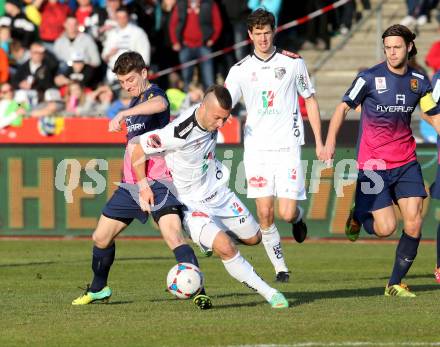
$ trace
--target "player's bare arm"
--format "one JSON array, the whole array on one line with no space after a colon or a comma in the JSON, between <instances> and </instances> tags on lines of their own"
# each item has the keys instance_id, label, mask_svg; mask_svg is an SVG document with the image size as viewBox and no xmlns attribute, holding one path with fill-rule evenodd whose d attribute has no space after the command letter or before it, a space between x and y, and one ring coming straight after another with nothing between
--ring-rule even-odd
<instances>
[{"instance_id":1,"label":"player's bare arm","mask_svg":"<svg viewBox=\"0 0 440 347\"><path fill-rule=\"evenodd\" d=\"M128 109L120 111L109 123L109 131L114 132L121 131L121 124L124 119L131 116L148 116L156 114L164 111L167 109L168 105L167 101L161 96L156 96L144 102L134 106Z\"/></svg>"},{"instance_id":2,"label":"player's bare arm","mask_svg":"<svg viewBox=\"0 0 440 347\"><path fill-rule=\"evenodd\" d=\"M322 140L321 125L321 121L318 102L313 94L310 97L305 99L305 104L310 124L315 138L316 154L319 159L324 148Z\"/></svg>"},{"instance_id":3,"label":"player's bare arm","mask_svg":"<svg viewBox=\"0 0 440 347\"><path fill-rule=\"evenodd\" d=\"M426 121L432 125L436 131L439 136L440 136L440 114L434 115L435 116L430 116L425 113L421 113L421 117Z\"/></svg>"},{"instance_id":4,"label":"player's bare arm","mask_svg":"<svg viewBox=\"0 0 440 347\"><path fill-rule=\"evenodd\" d=\"M145 174L146 170L145 169L148 161L146 156L144 153L140 144L130 143L127 148L130 152L131 163L138 183L139 193L139 203L142 210L145 211L150 212L151 208L154 204L154 195L149 185Z\"/></svg>"},{"instance_id":5,"label":"player's bare arm","mask_svg":"<svg viewBox=\"0 0 440 347\"><path fill-rule=\"evenodd\" d=\"M335 111L331 119L328 132L324 150L323 155L320 159L323 160L329 160L334 157L336 142L336 138L342 124L347 115L348 111L350 110L350 106L344 102L342 102L337 106Z\"/></svg>"}]
</instances>

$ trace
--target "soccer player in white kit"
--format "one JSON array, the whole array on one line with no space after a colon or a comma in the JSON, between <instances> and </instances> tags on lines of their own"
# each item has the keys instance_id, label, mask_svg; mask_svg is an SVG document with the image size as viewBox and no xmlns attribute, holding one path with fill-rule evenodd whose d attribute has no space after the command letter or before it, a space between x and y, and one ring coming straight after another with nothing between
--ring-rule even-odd
<instances>
[{"instance_id":1,"label":"soccer player in white kit","mask_svg":"<svg viewBox=\"0 0 440 347\"><path fill-rule=\"evenodd\" d=\"M220 257L227 271L231 276L263 296L273 308L288 308L288 303L283 294L268 285L254 270L252 266L240 254L233 241L235 239L246 245L255 245L261 241L261 234L258 224L245 206L228 187L229 171L215 156L218 130L229 117L232 104L231 95L224 86L215 85L207 89L202 103L187 110L171 123L163 128L142 134L138 139L144 152L148 155L164 152L167 165L173 178L173 183L176 190L175 195L186 207L183 224L191 239L203 249L212 250ZM160 208L160 202L155 202L155 208Z\"/></svg>"},{"instance_id":2,"label":"soccer player in white kit","mask_svg":"<svg viewBox=\"0 0 440 347\"><path fill-rule=\"evenodd\" d=\"M280 235L274 223L274 197L278 197L278 212L281 219L292 224L292 232L296 242L303 242L307 234L307 227L302 220L303 211L296 201L306 199L304 172L300 161L301 147L304 143L303 123L298 102L298 94L304 98L309 119L315 138L317 156L323 148L321 136L321 123L318 104L314 96L315 92L303 59L297 54L277 49L273 44L275 32L275 19L271 12L259 8L248 17L248 34L254 45L254 52L249 55L232 67L226 79L225 84L231 94L234 106L243 95L247 116L244 132L244 164L246 173L248 198L255 198L264 247L275 269L277 282L288 282L290 275L283 256L280 240Z\"/></svg>"}]
</instances>

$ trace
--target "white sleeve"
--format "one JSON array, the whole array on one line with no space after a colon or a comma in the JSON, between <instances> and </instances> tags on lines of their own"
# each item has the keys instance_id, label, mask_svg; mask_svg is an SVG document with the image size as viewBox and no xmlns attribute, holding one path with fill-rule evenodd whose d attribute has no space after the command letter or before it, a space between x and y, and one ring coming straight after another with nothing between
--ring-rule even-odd
<instances>
[{"instance_id":1,"label":"white sleeve","mask_svg":"<svg viewBox=\"0 0 440 347\"><path fill-rule=\"evenodd\" d=\"M227 77L225 81L225 86L231 94L233 107L235 106L240 99L242 95L242 93L239 81L240 81L238 68L234 65L230 70Z\"/></svg>"},{"instance_id":2,"label":"white sleeve","mask_svg":"<svg viewBox=\"0 0 440 347\"><path fill-rule=\"evenodd\" d=\"M307 69L306 65L303 59L297 59L295 62L297 63L297 67L295 75L295 82L298 93L304 98L309 98L313 93L314 95L315 91L311 82Z\"/></svg>"},{"instance_id":3,"label":"white sleeve","mask_svg":"<svg viewBox=\"0 0 440 347\"><path fill-rule=\"evenodd\" d=\"M440 79L437 79L434 86L433 93L433 98L436 103L439 103L440 101Z\"/></svg>"},{"instance_id":4,"label":"white sleeve","mask_svg":"<svg viewBox=\"0 0 440 347\"><path fill-rule=\"evenodd\" d=\"M186 142L186 140L175 136L175 122L169 124L165 127L161 129L156 130L145 133L139 136L139 141L141 145L143 150L147 155L154 154L177 149L183 146Z\"/></svg>"}]
</instances>

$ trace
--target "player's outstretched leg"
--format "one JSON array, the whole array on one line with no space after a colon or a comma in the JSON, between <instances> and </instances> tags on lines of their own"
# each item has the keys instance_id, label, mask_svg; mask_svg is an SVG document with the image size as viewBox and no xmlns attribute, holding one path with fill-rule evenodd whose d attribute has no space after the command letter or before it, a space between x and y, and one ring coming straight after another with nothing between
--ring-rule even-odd
<instances>
[{"instance_id":1,"label":"player's outstretched leg","mask_svg":"<svg viewBox=\"0 0 440 347\"><path fill-rule=\"evenodd\" d=\"M434 273L437 283L440 283L440 225L439 223L437 230L436 248L437 252L437 258L436 265Z\"/></svg>"},{"instance_id":2,"label":"player's outstretched leg","mask_svg":"<svg viewBox=\"0 0 440 347\"><path fill-rule=\"evenodd\" d=\"M260 228L262 235L262 242L265 248L267 254L270 260L274 267L276 274L276 281L281 282L289 282L289 272L284 259L281 243L280 235L274 223L268 228L266 229Z\"/></svg>"},{"instance_id":3,"label":"player's outstretched leg","mask_svg":"<svg viewBox=\"0 0 440 347\"><path fill-rule=\"evenodd\" d=\"M405 277L416 257L418 248L420 241L420 237L416 238L410 236L403 231L397 247L395 261L391 277L387 286L385 289L385 296L415 297L416 295L410 292L407 286L401 283L401 280Z\"/></svg>"},{"instance_id":4,"label":"player's outstretched leg","mask_svg":"<svg viewBox=\"0 0 440 347\"><path fill-rule=\"evenodd\" d=\"M361 228L361 223L355 218L354 213L355 209L355 205L354 204L350 210L345 226L345 234L348 239L353 242L357 240L359 237L360 232Z\"/></svg>"},{"instance_id":5,"label":"player's outstretched leg","mask_svg":"<svg viewBox=\"0 0 440 347\"><path fill-rule=\"evenodd\" d=\"M268 301L272 308L286 308L289 306L288 302L282 293L271 287L256 273L251 264L246 261L237 250L237 253L231 259L223 260L222 261L226 269L230 275L248 287L256 291Z\"/></svg>"},{"instance_id":6,"label":"player's outstretched leg","mask_svg":"<svg viewBox=\"0 0 440 347\"><path fill-rule=\"evenodd\" d=\"M94 273L94 277L91 286L86 289L84 294L72 301L72 305L85 305L97 301L102 301L107 302L112 294L111 288L107 286L107 281L110 269L115 257L115 243L108 247L109 248L102 249L95 246L93 248L92 269Z\"/></svg>"},{"instance_id":7,"label":"player's outstretched leg","mask_svg":"<svg viewBox=\"0 0 440 347\"><path fill-rule=\"evenodd\" d=\"M299 243L301 243L306 239L307 235L307 227L305 223L303 221L304 210L299 206L297 206L298 213L296 218L292 223L292 233L295 240Z\"/></svg>"},{"instance_id":8,"label":"player's outstretched leg","mask_svg":"<svg viewBox=\"0 0 440 347\"><path fill-rule=\"evenodd\" d=\"M184 244L175 248L173 251L175 258L178 263L185 262L190 263L199 267L199 264L196 256L192 248L188 244ZM194 297L193 301L196 306L203 310L212 308L212 301L210 297L206 295L205 288L202 288L199 294Z\"/></svg>"}]
</instances>

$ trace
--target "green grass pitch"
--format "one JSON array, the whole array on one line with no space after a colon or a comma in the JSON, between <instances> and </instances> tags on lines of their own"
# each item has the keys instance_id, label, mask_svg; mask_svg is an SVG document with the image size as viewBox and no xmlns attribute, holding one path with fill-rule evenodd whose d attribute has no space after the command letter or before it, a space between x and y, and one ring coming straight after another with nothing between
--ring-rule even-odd
<instances>
[{"instance_id":1,"label":"green grass pitch","mask_svg":"<svg viewBox=\"0 0 440 347\"><path fill-rule=\"evenodd\" d=\"M395 244L381 243L284 243L284 252L292 272L290 284L275 284L273 271L262 246L240 247L241 252L254 266L258 273L285 294L292 306L287 310L273 310L260 296L229 277L218 258L199 258L206 277L206 287L215 305L211 311L198 311L190 300L183 301L175 299L164 290L167 271L174 265L174 257L161 241L135 240L121 240L117 242L116 259L111 272L109 283L113 290L113 297L109 304L96 304L79 307L71 307L71 301L82 293L78 286L83 286L91 280L91 241L0 240L0 346L244 346L407 346L440 345L439 325L440 313L440 285L436 284L432 274L435 258L434 244L422 244L419 249L419 255L407 278L410 288L417 294L417 298L392 298L383 296L384 287L390 273L394 256Z\"/></svg>"}]
</instances>

